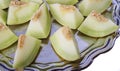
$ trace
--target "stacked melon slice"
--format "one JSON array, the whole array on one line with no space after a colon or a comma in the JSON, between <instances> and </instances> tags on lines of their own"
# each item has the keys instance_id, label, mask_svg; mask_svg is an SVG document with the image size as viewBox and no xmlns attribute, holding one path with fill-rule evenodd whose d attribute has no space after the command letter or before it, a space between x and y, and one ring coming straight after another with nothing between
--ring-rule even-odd
<instances>
[{"instance_id":1,"label":"stacked melon slice","mask_svg":"<svg viewBox=\"0 0 120 71\"><path fill-rule=\"evenodd\" d=\"M8 27L1 23L0 24L0 50L4 49L8 47L17 41L18 38L17 37Z\"/></svg>"},{"instance_id":2,"label":"stacked melon slice","mask_svg":"<svg viewBox=\"0 0 120 71\"><path fill-rule=\"evenodd\" d=\"M34 13L34 11L35 13L38 8L39 8L39 4L33 2L29 2L15 1L11 1L9 8L8 15L7 24L9 25L13 25L22 24L30 20L32 16Z\"/></svg>"},{"instance_id":3,"label":"stacked melon slice","mask_svg":"<svg viewBox=\"0 0 120 71\"><path fill-rule=\"evenodd\" d=\"M53 16L61 25L71 27L69 28L75 29L79 27L84 18L77 8L75 6L69 5L55 4L50 4L50 10Z\"/></svg>"},{"instance_id":4,"label":"stacked melon slice","mask_svg":"<svg viewBox=\"0 0 120 71\"><path fill-rule=\"evenodd\" d=\"M41 41L37 39L30 36L22 35L19 36L19 37L17 49L15 55L13 67L15 68L19 68L17 69L22 68L23 68L28 65L33 61L36 56L38 52L40 47Z\"/></svg>"},{"instance_id":5,"label":"stacked melon slice","mask_svg":"<svg viewBox=\"0 0 120 71\"><path fill-rule=\"evenodd\" d=\"M52 44L54 49L59 56L68 61L74 61L80 59L80 56L77 43L75 39L71 29L67 27L62 27L56 31L50 38L50 40Z\"/></svg>"},{"instance_id":6,"label":"stacked melon slice","mask_svg":"<svg viewBox=\"0 0 120 71\"><path fill-rule=\"evenodd\" d=\"M45 4L42 4L38 10L33 16L29 24L26 34L37 38L47 38L49 34L51 26L51 21L49 12Z\"/></svg>"},{"instance_id":7,"label":"stacked melon slice","mask_svg":"<svg viewBox=\"0 0 120 71\"><path fill-rule=\"evenodd\" d=\"M116 31L119 27L109 19L106 18L102 15L101 14L94 11L92 11L81 25L78 29L79 31L89 36L94 37L103 37L108 35Z\"/></svg>"}]
</instances>

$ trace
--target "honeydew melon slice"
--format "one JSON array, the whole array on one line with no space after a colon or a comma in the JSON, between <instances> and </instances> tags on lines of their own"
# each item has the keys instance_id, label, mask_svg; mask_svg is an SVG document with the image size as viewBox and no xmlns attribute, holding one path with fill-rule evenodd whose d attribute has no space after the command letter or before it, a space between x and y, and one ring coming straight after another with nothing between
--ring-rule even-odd
<instances>
[{"instance_id":1,"label":"honeydew melon slice","mask_svg":"<svg viewBox=\"0 0 120 71\"><path fill-rule=\"evenodd\" d=\"M33 2L41 4L43 1L41 0L22 0L20 1L27 2L33 1Z\"/></svg>"},{"instance_id":2,"label":"honeydew melon slice","mask_svg":"<svg viewBox=\"0 0 120 71\"><path fill-rule=\"evenodd\" d=\"M86 16L88 16L91 11L94 10L95 10L100 13L104 12L110 5L112 1L113 0L82 0L78 5L78 7L83 15Z\"/></svg>"},{"instance_id":3,"label":"honeydew melon slice","mask_svg":"<svg viewBox=\"0 0 120 71\"><path fill-rule=\"evenodd\" d=\"M7 13L5 11L1 10L0 11L0 23L5 25L7 22Z\"/></svg>"},{"instance_id":4,"label":"honeydew melon slice","mask_svg":"<svg viewBox=\"0 0 120 71\"><path fill-rule=\"evenodd\" d=\"M6 26L5 25L0 23L0 38L1 36L0 41L0 50L4 49L8 47L17 41L18 37Z\"/></svg>"},{"instance_id":5,"label":"honeydew melon slice","mask_svg":"<svg viewBox=\"0 0 120 71\"><path fill-rule=\"evenodd\" d=\"M80 56L77 43L73 35L71 30L69 29L71 28L66 27L62 27L56 31L50 38L51 43L55 51L59 56L65 60L70 61L74 61L80 59Z\"/></svg>"},{"instance_id":6,"label":"honeydew melon slice","mask_svg":"<svg viewBox=\"0 0 120 71\"><path fill-rule=\"evenodd\" d=\"M11 0L0 0L0 9L3 9L8 8Z\"/></svg>"},{"instance_id":7,"label":"honeydew melon slice","mask_svg":"<svg viewBox=\"0 0 120 71\"><path fill-rule=\"evenodd\" d=\"M79 1L77 0L46 0L48 4L60 3L61 4L72 5L77 3Z\"/></svg>"},{"instance_id":8,"label":"honeydew melon slice","mask_svg":"<svg viewBox=\"0 0 120 71\"><path fill-rule=\"evenodd\" d=\"M81 25L78 29L79 31L89 36L94 37L103 37L108 35L116 31L117 31L118 27L118 26L109 19L106 18L102 15L101 14L94 11L92 11Z\"/></svg>"},{"instance_id":9,"label":"honeydew melon slice","mask_svg":"<svg viewBox=\"0 0 120 71\"><path fill-rule=\"evenodd\" d=\"M51 21L49 12L45 4L42 4L38 11L34 14L31 20L27 30L26 34L32 36L36 38L46 38L49 34L51 26Z\"/></svg>"},{"instance_id":10,"label":"honeydew melon slice","mask_svg":"<svg viewBox=\"0 0 120 71\"><path fill-rule=\"evenodd\" d=\"M41 44L41 40L39 40L33 37L24 35L20 35L19 37L18 44L15 54L13 66L13 68L20 69L18 68L23 68L31 63L35 58L39 50Z\"/></svg>"},{"instance_id":11,"label":"honeydew melon slice","mask_svg":"<svg viewBox=\"0 0 120 71\"><path fill-rule=\"evenodd\" d=\"M69 5L53 4L50 4L50 10L54 18L62 25L67 26L73 29L74 29L78 28L81 23L82 22L84 18L77 8L75 6Z\"/></svg>"},{"instance_id":12,"label":"honeydew melon slice","mask_svg":"<svg viewBox=\"0 0 120 71\"><path fill-rule=\"evenodd\" d=\"M32 16L34 13L34 11L35 13L38 8L39 8L39 4L33 2L29 2L15 1L11 1L9 8L8 15L7 24L9 25L13 25L22 24L30 20Z\"/></svg>"}]
</instances>

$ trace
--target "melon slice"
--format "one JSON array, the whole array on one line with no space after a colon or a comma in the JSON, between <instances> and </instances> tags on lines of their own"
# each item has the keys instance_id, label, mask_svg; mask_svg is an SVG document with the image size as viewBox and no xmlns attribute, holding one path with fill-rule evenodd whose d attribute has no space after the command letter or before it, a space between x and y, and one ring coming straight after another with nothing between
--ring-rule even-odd
<instances>
[{"instance_id":1,"label":"melon slice","mask_svg":"<svg viewBox=\"0 0 120 71\"><path fill-rule=\"evenodd\" d=\"M50 10L54 18L62 25L67 26L73 29L74 29L78 28L81 23L82 22L84 18L76 7L71 5L67 5L55 4L50 4Z\"/></svg>"},{"instance_id":2,"label":"melon slice","mask_svg":"<svg viewBox=\"0 0 120 71\"><path fill-rule=\"evenodd\" d=\"M45 4L42 4L38 11L34 14L31 20L27 30L26 34L32 36L36 38L45 38L49 35L51 26L51 21L49 12Z\"/></svg>"},{"instance_id":3,"label":"melon slice","mask_svg":"<svg viewBox=\"0 0 120 71\"><path fill-rule=\"evenodd\" d=\"M4 49L8 47L17 41L18 37L6 26L5 25L0 23L0 38L1 36L0 41L0 50Z\"/></svg>"},{"instance_id":4,"label":"melon slice","mask_svg":"<svg viewBox=\"0 0 120 71\"><path fill-rule=\"evenodd\" d=\"M58 55L65 60L70 61L74 61L80 59L80 54L79 53L81 52L79 52L77 43L73 35L71 30L69 29L71 28L66 27L62 27L56 31L50 38L51 43L53 47L53 48Z\"/></svg>"},{"instance_id":5,"label":"melon slice","mask_svg":"<svg viewBox=\"0 0 120 71\"><path fill-rule=\"evenodd\" d=\"M32 1L36 3L40 4L44 1L40 0L20 0L24 2L28 2Z\"/></svg>"},{"instance_id":6,"label":"melon slice","mask_svg":"<svg viewBox=\"0 0 120 71\"><path fill-rule=\"evenodd\" d=\"M0 11L0 23L5 25L7 21L7 13L5 11L1 10Z\"/></svg>"},{"instance_id":7,"label":"melon slice","mask_svg":"<svg viewBox=\"0 0 120 71\"><path fill-rule=\"evenodd\" d=\"M15 1L11 1L9 8L8 15L7 24L9 25L13 25L22 24L30 20L32 16L36 11L39 7L39 4L32 2L27 2Z\"/></svg>"},{"instance_id":8,"label":"melon slice","mask_svg":"<svg viewBox=\"0 0 120 71\"><path fill-rule=\"evenodd\" d=\"M108 35L116 31L117 31L118 27L118 26L109 19L106 18L102 15L101 14L94 11L93 10L81 25L78 29L79 31L89 36L94 37L103 37Z\"/></svg>"},{"instance_id":9,"label":"melon slice","mask_svg":"<svg viewBox=\"0 0 120 71\"><path fill-rule=\"evenodd\" d=\"M91 11L94 10L95 10L100 13L104 12L110 5L112 1L113 0L82 0L78 5L79 8L81 12L84 16L88 16Z\"/></svg>"},{"instance_id":10,"label":"melon slice","mask_svg":"<svg viewBox=\"0 0 120 71\"><path fill-rule=\"evenodd\" d=\"M35 58L40 48L41 42L41 40L39 40L30 36L22 35L19 36L18 44L15 54L13 66L13 68L20 69L18 68L23 68L31 63Z\"/></svg>"},{"instance_id":11,"label":"melon slice","mask_svg":"<svg viewBox=\"0 0 120 71\"><path fill-rule=\"evenodd\" d=\"M48 4L60 3L61 4L72 5L77 3L79 1L77 0L46 0Z\"/></svg>"},{"instance_id":12,"label":"melon slice","mask_svg":"<svg viewBox=\"0 0 120 71\"><path fill-rule=\"evenodd\" d=\"M11 0L0 0L0 9L3 9L8 8Z\"/></svg>"}]
</instances>

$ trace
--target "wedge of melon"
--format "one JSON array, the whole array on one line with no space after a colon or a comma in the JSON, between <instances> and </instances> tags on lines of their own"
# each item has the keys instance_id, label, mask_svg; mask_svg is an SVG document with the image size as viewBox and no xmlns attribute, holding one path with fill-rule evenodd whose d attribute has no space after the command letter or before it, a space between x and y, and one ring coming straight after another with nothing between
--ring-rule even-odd
<instances>
[{"instance_id":1,"label":"wedge of melon","mask_svg":"<svg viewBox=\"0 0 120 71\"><path fill-rule=\"evenodd\" d=\"M113 0L82 0L78 5L79 8L82 14L85 16L89 15L89 13L93 10L95 10L100 13L104 12L110 5L112 1Z\"/></svg>"},{"instance_id":2,"label":"wedge of melon","mask_svg":"<svg viewBox=\"0 0 120 71\"><path fill-rule=\"evenodd\" d=\"M40 0L20 0L24 2L28 2L32 1L36 3L40 4L44 1Z\"/></svg>"},{"instance_id":3,"label":"wedge of melon","mask_svg":"<svg viewBox=\"0 0 120 71\"><path fill-rule=\"evenodd\" d=\"M49 34L51 26L51 22L50 15L47 8L45 4L42 4L38 11L35 13L31 20L27 30L26 34L37 38L46 38Z\"/></svg>"},{"instance_id":4,"label":"wedge of melon","mask_svg":"<svg viewBox=\"0 0 120 71\"><path fill-rule=\"evenodd\" d=\"M4 49L8 47L17 41L18 37L6 26L5 25L0 23L0 50Z\"/></svg>"},{"instance_id":5,"label":"wedge of melon","mask_svg":"<svg viewBox=\"0 0 120 71\"><path fill-rule=\"evenodd\" d=\"M40 48L41 42L41 40L39 40L30 36L22 35L19 36L18 44L15 54L13 66L13 68L20 69L18 68L23 68L31 63L35 58Z\"/></svg>"},{"instance_id":6,"label":"wedge of melon","mask_svg":"<svg viewBox=\"0 0 120 71\"><path fill-rule=\"evenodd\" d=\"M0 9L3 9L8 8L11 0L0 0Z\"/></svg>"},{"instance_id":7,"label":"wedge of melon","mask_svg":"<svg viewBox=\"0 0 120 71\"><path fill-rule=\"evenodd\" d=\"M72 5L77 3L79 1L77 0L46 0L48 4L60 3L61 4Z\"/></svg>"},{"instance_id":8,"label":"wedge of melon","mask_svg":"<svg viewBox=\"0 0 120 71\"><path fill-rule=\"evenodd\" d=\"M51 43L53 47L53 48L58 55L65 60L70 61L74 61L80 59L80 56L77 43L73 35L71 30L69 29L71 28L66 27L62 27L56 31L50 38Z\"/></svg>"},{"instance_id":9,"label":"wedge of melon","mask_svg":"<svg viewBox=\"0 0 120 71\"><path fill-rule=\"evenodd\" d=\"M106 18L100 14L94 11L93 10L81 25L78 29L79 31L89 36L94 37L103 37L108 35L116 31L117 31L118 27L118 26L109 19Z\"/></svg>"},{"instance_id":10,"label":"wedge of melon","mask_svg":"<svg viewBox=\"0 0 120 71\"><path fill-rule=\"evenodd\" d=\"M1 10L0 11L0 23L5 25L7 22L7 13L5 11Z\"/></svg>"},{"instance_id":11,"label":"wedge of melon","mask_svg":"<svg viewBox=\"0 0 120 71\"><path fill-rule=\"evenodd\" d=\"M36 11L39 7L39 4L32 2L27 2L15 1L11 1L9 8L8 15L7 24L9 25L13 25L22 24L30 20L32 16Z\"/></svg>"},{"instance_id":12,"label":"wedge of melon","mask_svg":"<svg viewBox=\"0 0 120 71\"><path fill-rule=\"evenodd\" d=\"M67 26L73 29L74 29L78 28L81 23L82 22L84 18L77 8L75 6L69 5L53 4L50 4L50 10L54 18L62 25Z\"/></svg>"}]
</instances>

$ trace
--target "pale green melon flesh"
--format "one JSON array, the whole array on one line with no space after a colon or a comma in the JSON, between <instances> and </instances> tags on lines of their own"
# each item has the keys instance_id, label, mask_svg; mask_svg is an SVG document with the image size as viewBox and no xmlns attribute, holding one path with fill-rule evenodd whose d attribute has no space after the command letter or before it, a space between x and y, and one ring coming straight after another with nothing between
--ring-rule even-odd
<instances>
[{"instance_id":1,"label":"pale green melon flesh","mask_svg":"<svg viewBox=\"0 0 120 71\"><path fill-rule=\"evenodd\" d=\"M50 15L47 8L45 4L42 4L39 10L36 12L31 20L27 30L26 35L28 35L32 36L36 38L46 38L49 34L51 26L51 20L50 22L51 18L50 20Z\"/></svg>"},{"instance_id":2,"label":"pale green melon flesh","mask_svg":"<svg viewBox=\"0 0 120 71\"><path fill-rule=\"evenodd\" d=\"M39 7L39 4L32 2L27 2L15 1L11 1L11 3L9 7L8 15L7 24L9 25L13 25L22 24L30 20L32 16L36 11Z\"/></svg>"},{"instance_id":3,"label":"pale green melon flesh","mask_svg":"<svg viewBox=\"0 0 120 71\"><path fill-rule=\"evenodd\" d=\"M20 1L27 2L33 1L33 2L41 4L43 1L41 0L22 0Z\"/></svg>"},{"instance_id":4,"label":"pale green melon flesh","mask_svg":"<svg viewBox=\"0 0 120 71\"><path fill-rule=\"evenodd\" d=\"M2 24L0 24L0 38L1 36L0 41L0 50L4 49L8 47L17 41L18 37L11 31L10 31L8 27Z\"/></svg>"},{"instance_id":5,"label":"pale green melon flesh","mask_svg":"<svg viewBox=\"0 0 120 71\"><path fill-rule=\"evenodd\" d=\"M82 22L84 18L82 15L75 6L69 5L53 4L50 4L50 10L52 14L52 15L61 25L71 27L69 28L75 29L79 27L79 26Z\"/></svg>"},{"instance_id":6,"label":"pale green melon flesh","mask_svg":"<svg viewBox=\"0 0 120 71\"><path fill-rule=\"evenodd\" d=\"M1 10L0 11L0 23L4 24L4 26L7 22L7 13L5 11Z\"/></svg>"},{"instance_id":7,"label":"pale green melon flesh","mask_svg":"<svg viewBox=\"0 0 120 71\"><path fill-rule=\"evenodd\" d=\"M66 27L62 27L56 31L50 38L51 43L56 53L65 60L70 61L74 61L78 59L80 59L80 54L79 53L78 46L74 37L70 29Z\"/></svg>"},{"instance_id":8,"label":"pale green melon flesh","mask_svg":"<svg viewBox=\"0 0 120 71\"><path fill-rule=\"evenodd\" d=\"M108 35L116 31L117 31L118 27L118 26L109 19L106 18L99 14L95 12L91 12L90 14L81 25L78 29L79 31L89 36L94 37L103 37Z\"/></svg>"},{"instance_id":9,"label":"pale green melon flesh","mask_svg":"<svg viewBox=\"0 0 120 71\"><path fill-rule=\"evenodd\" d=\"M100 13L104 12L110 5L112 1L113 0L81 0L83 1L78 4L78 8L79 8L81 13L85 16L88 16L91 11L94 10L95 10Z\"/></svg>"},{"instance_id":10,"label":"pale green melon flesh","mask_svg":"<svg viewBox=\"0 0 120 71\"><path fill-rule=\"evenodd\" d=\"M51 4L58 3L62 4L71 5L75 4L79 1L77 0L46 0L47 2L47 3Z\"/></svg>"},{"instance_id":11,"label":"pale green melon flesh","mask_svg":"<svg viewBox=\"0 0 120 71\"><path fill-rule=\"evenodd\" d=\"M23 68L28 65L33 61L37 54L40 48L41 42L41 40L39 40L30 36L22 35L20 35L18 42L18 46L15 54L13 66L15 68Z\"/></svg>"},{"instance_id":12,"label":"pale green melon flesh","mask_svg":"<svg viewBox=\"0 0 120 71\"><path fill-rule=\"evenodd\" d=\"M11 0L0 0L0 9L3 9L8 8Z\"/></svg>"}]
</instances>

